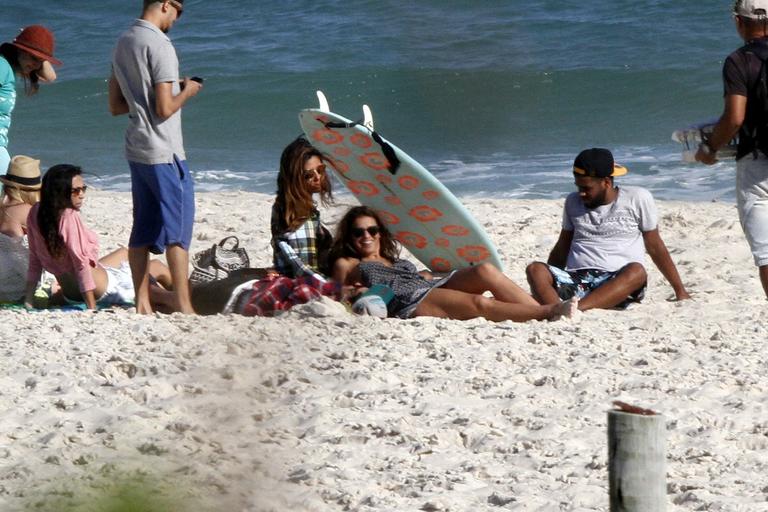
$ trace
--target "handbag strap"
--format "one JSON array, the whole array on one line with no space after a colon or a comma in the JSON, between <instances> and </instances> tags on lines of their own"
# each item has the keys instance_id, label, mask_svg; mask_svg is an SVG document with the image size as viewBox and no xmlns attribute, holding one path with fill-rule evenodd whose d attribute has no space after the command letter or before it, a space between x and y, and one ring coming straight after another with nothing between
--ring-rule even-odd
<instances>
[{"instance_id":1,"label":"handbag strap","mask_svg":"<svg viewBox=\"0 0 768 512\"><path fill-rule=\"evenodd\" d=\"M230 235L230 236L223 238L217 245L223 249L226 242L230 240L234 240L234 243L230 250L237 250L239 246L239 241L238 237L234 235Z\"/></svg>"}]
</instances>

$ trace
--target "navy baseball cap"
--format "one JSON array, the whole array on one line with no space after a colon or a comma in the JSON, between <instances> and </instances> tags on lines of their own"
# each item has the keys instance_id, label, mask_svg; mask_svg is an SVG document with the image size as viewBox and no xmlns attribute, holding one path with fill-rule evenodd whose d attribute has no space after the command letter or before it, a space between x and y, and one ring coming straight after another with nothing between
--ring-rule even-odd
<instances>
[{"instance_id":1,"label":"navy baseball cap","mask_svg":"<svg viewBox=\"0 0 768 512\"><path fill-rule=\"evenodd\" d=\"M574 174L584 176L600 178L620 176L627 174L628 170L626 167L616 164L610 151L603 148L592 148L581 151L574 161L573 168Z\"/></svg>"}]
</instances>

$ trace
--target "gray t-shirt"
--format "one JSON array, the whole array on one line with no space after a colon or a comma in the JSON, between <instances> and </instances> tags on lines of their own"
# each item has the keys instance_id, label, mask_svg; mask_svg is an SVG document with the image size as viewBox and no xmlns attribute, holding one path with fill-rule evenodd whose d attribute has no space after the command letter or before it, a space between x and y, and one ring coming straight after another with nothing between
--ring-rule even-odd
<instances>
[{"instance_id":1,"label":"gray t-shirt","mask_svg":"<svg viewBox=\"0 0 768 512\"><path fill-rule=\"evenodd\" d=\"M174 154L181 160L186 160L183 145L180 110L165 120L156 115L154 86L159 83L171 82L173 95L179 94L179 64L175 50L170 40L157 26L144 20L139 19L118 39L113 55L113 71L129 107L129 125L125 133L126 149L126 158L132 162L152 165L173 162Z\"/></svg>"},{"instance_id":2,"label":"gray t-shirt","mask_svg":"<svg viewBox=\"0 0 768 512\"><path fill-rule=\"evenodd\" d=\"M645 189L636 187L620 187L615 202L592 209L586 209L577 192L572 193L567 197L563 215L563 230L575 232L566 264L566 270L595 269L607 271L616 271L632 262L645 263L645 247L642 233L657 229L658 217L657 210L651 193Z\"/></svg>"}]
</instances>

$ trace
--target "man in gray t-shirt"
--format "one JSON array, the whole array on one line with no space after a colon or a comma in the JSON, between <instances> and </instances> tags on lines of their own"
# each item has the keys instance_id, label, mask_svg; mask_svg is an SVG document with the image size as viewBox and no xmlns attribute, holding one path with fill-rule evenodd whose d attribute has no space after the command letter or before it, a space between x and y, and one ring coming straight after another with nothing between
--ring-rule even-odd
<instances>
[{"instance_id":1,"label":"man in gray t-shirt","mask_svg":"<svg viewBox=\"0 0 768 512\"><path fill-rule=\"evenodd\" d=\"M150 313L149 252L158 254L165 251L173 286L174 310L194 314L190 298L188 280L189 250L194 220L194 189L184 150L181 123L181 110L185 103L199 92L202 86L199 79L179 78L179 64L174 47L166 34L181 15L184 0L144 0L142 15L118 40L113 54L112 73L109 82L109 108L113 115L129 114L129 123L125 136L125 151L131 173L133 205L133 223L129 243L129 259L135 288L137 313Z\"/></svg>"},{"instance_id":2,"label":"man in gray t-shirt","mask_svg":"<svg viewBox=\"0 0 768 512\"><path fill-rule=\"evenodd\" d=\"M672 286L677 300L690 298L665 245L658 232L656 206L649 191L636 187L618 187L614 185L614 177L626 174L627 168L615 164L612 154L607 149L593 148L581 152L574 162L573 170L578 191L570 194L566 199L560 236L546 263L534 261L526 270L533 296L543 304L552 304L575 296L579 298L579 309L611 308L642 299L647 279L645 267L645 251L649 253L653 261Z\"/></svg>"}]
</instances>

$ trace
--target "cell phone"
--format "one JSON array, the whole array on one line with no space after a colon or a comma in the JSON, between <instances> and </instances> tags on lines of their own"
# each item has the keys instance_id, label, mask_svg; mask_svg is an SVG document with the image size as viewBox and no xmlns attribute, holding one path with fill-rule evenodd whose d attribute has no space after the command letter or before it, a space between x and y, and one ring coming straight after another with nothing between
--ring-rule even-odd
<instances>
[{"instance_id":1,"label":"cell phone","mask_svg":"<svg viewBox=\"0 0 768 512\"><path fill-rule=\"evenodd\" d=\"M196 82L197 82L201 84L204 82L204 79L200 77L196 76L194 76L189 79Z\"/></svg>"}]
</instances>

